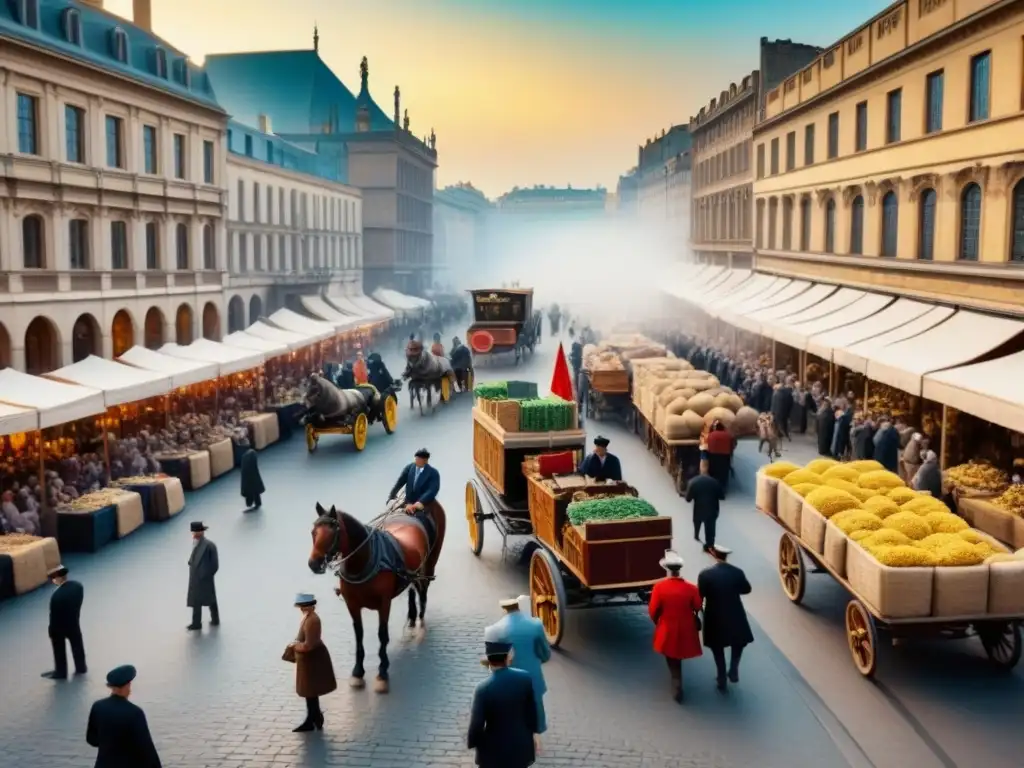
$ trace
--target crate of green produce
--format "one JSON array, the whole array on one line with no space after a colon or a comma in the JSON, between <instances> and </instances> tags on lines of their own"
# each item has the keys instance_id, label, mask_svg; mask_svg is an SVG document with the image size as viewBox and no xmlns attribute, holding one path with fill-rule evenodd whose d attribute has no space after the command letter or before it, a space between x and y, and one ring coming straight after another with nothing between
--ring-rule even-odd
<instances>
[{"instance_id":1,"label":"crate of green produce","mask_svg":"<svg viewBox=\"0 0 1024 768\"><path fill-rule=\"evenodd\" d=\"M581 526L589 522L606 522L632 520L636 519L658 517L658 513L650 503L642 499L625 495L619 497L596 499L570 503L567 508L567 515L571 524L577 526Z\"/></svg>"},{"instance_id":2,"label":"crate of green produce","mask_svg":"<svg viewBox=\"0 0 1024 768\"><path fill-rule=\"evenodd\" d=\"M520 404L520 431L527 432L539 432L562 431L574 429L575 413L573 404L556 396L549 396L542 399L523 400Z\"/></svg>"},{"instance_id":3,"label":"crate of green produce","mask_svg":"<svg viewBox=\"0 0 1024 768\"><path fill-rule=\"evenodd\" d=\"M506 382L502 381L494 381L492 382L480 382L474 388L474 394L477 398L489 400L500 400L509 399L508 387Z\"/></svg>"}]
</instances>

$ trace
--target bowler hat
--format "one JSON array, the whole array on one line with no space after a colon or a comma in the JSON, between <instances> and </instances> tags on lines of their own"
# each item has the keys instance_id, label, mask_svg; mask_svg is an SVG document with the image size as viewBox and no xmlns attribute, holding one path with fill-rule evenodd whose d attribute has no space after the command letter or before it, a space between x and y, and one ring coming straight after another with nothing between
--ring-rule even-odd
<instances>
[{"instance_id":1,"label":"bowler hat","mask_svg":"<svg viewBox=\"0 0 1024 768\"><path fill-rule=\"evenodd\" d=\"M414 455L416 458L429 459L430 455L429 451L425 448L420 448L422 449L417 450Z\"/></svg>"},{"instance_id":2,"label":"bowler hat","mask_svg":"<svg viewBox=\"0 0 1024 768\"><path fill-rule=\"evenodd\" d=\"M317 601L314 595L306 593L300 593L296 595L294 603L295 606L312 606L316 605Z\"/></svg>"},{"instance_id":3,"label":"bowler hat","mask_svg":"<svg viewBox=\"0 0 1024 768\"><path fill-rule=\"evenodd\" d=\"M66 567L61 564L47 572L47 578L50 579L59 578L67 575L69 571L67 567Z\"/></svg>"},{"instance_id":4,"label":"bowler hat","mask_svg":"<svg viewBox=\"0 0 1024 768\"><path fill-rule=\"evenodd\" d=\"M208 530L204 523L200 521L193 521L190 525L190 531L194 533L197 532L202 532Z\"/></svg>"},{"instance_id":5,"label":"bowler hat","mask_svg":"<svg viewBox=\"0 0 1024 768\"><path fill-rule=\"evenodd\" d=\"M108 687L117 688L127 685L133 681L137 675L137 671L135 667L131 665L123 665L112 670L107 674L106 681Z\"/></svg>"}]
</instances>

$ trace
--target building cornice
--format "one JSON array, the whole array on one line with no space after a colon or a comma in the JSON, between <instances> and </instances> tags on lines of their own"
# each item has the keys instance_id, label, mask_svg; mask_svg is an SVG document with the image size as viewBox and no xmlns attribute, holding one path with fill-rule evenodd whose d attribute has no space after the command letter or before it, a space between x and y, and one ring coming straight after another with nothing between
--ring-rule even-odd
<instances>
[{"instance_id":1,"label":"building cornice","mask_svg":"<svg viewBox=\"0 0 1024 768\"><path fill-rule=\"evenodd\" d=\"M264 162L254 158L229 152L227 156L228 166L234 165L245 169L279 176L300 183L323 188L361 198L363 193L359 188L339 182L335 182L321 177L296 171L280 166Z\"/></svg>"}]
</instances>

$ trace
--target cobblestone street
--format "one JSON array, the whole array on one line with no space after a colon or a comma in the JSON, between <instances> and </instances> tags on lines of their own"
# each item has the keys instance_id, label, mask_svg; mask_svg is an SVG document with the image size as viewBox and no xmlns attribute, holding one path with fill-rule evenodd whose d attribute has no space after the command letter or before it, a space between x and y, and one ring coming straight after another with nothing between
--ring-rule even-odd
<instances>
[{"instance_id":1,"label":"cobblestone street","mask_svg":"<svg viewBox=\"0 0 1024 768\"><path fill-rule=\"evenodd\" d=\"M473 757L464 747L472 689L485 674L479 663L483 627L500 617L497 599L526 592L525 567L501 560L500 542L492 527L479 560L469 550L462 502L464 484L472 472L470 400L465 396L432 415L412 414L404 401L399 429L391 438L374 426L365 453L356 455L349 438L326 436L311 457L298 437L261 454L261 469L268 489L262 510L244 515L235 473L188 497L186 512L164 525L152 524L94 556L71 556L66 563L86 590L83 624L90 669L86 678L55 684L38 677L52 665L46 635L48 588L0 606L2 700L0 730L4 764L26 768L92 766L96 753L83 741L90 702L104 695L103 676L112 666L130 662L140 669L133 699L145 709L164 765L186 768L244 766L471 766ZM750 575L756 641L744 659L741 684L724 697L715 691L711 655L684 664L687 702L681 707L670 701L663 661L650 651L652 629L644 609L636 607L572 613L563 646L547 667L549 724L540 765L788 768L803 766L944 764L880 691L855 675L834 616L812 613L822 602L818 586L809 590L809 611L798 611L782 597L770 558L775 543L769 522L754 518L749 476L724 510L719 539L736 549L735 561ZM354 659L352 631L345 607L333 596L334 578L313 576L306 567L315 502L333 503L367 520L377 514L400 468L425 444L442 476L441 500L448 513L448 535L427 611L428 635L422 642L402 641L400 617L392 616L391 694L351 690L344 684ZM299 624L291 599L298 590L318 595L324 632L342 688L324 699L327 723L323 734L291 734L305 712L294 692L293 668L279 659ZM664 512L676 516L676 539L692 579L707 562L689 535L689 508L674 496L669 479L639 442L614 425L601 425L631 482ZM190 635L185 598L191 520L204 520L221 554L217 585L223 625ZM960 679L963 686L989 685L993 699L1019 715L1020 675L1006 681ZM548 385L555 345L546 338L537 357L515 375ZM1010 754L989 724L978 764L1001 767ZM367 677L375 675L377 646L375 620L367 628ZM744 445L740 476L753 472L753 446ZM868 760L854 742L871 741L867 723L875 735ZM506 370L483 369L477 378L510 376ZM941 725L948 726L951 696L946 690ZM929 693L914 685L908 688L916 699ZM881 678L893 674L884 658Z\"/></svg>"}]
</instances>

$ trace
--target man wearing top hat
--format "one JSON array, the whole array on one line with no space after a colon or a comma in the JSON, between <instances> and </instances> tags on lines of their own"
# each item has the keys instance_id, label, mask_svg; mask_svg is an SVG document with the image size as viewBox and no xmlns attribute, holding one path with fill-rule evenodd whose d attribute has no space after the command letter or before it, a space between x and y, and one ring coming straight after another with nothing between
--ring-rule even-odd
<instances>
[{"instance_id":1,"label":"man wearing top hat","mask_svg":"<svg viewBox=\"0 0 1024 768\"><path fill-rule=\"evenodd\" d=\"M192 608L192 622L187 628L190 631L202 630L202 607L209 606L211 626L218 626L220 621L214 581L214 577L219 569L219 559L216 545L205 536L206 527L202 522L194 521L190 526L193 539L193 546L189 561L189 579L187 597L187 606Z\"/></svg>"},{"instance_id":2,"label":"man wearing top hat","mask_svg":"<svg viewBox=\"0 0 1024 768\"><path fill-rule=\"evenodd\" d=\"M502 641L494 628L490 626L484 633L486 657L483 661L492 674L479 684L474 693L467 739L467 748L476 750L476 764L482 768L526 768L534 763L536 758L537 712L532 681L528 673L509 667L512 644L506 641Z\"/></svg>"},{"instance_id":3,"label":"man wearing top hat","mask_svg":"<svg viewBox=\"0 0 1024 768\"><path fill-rule=\"evenodd\" d=\"M58 680L66 679L68 675L66 643L70 645L77 675L85 674L87 670L83 640L80 625L80 614L84 596L83 586L79 582L68 580L68 569L61 565L47 572L48 578L56 587L51 597L50 603L48 631L53 650L54 663L53 671L43 673L42 677Z\"/></svg>"},{"instance_id":4,"label":"man wearing top hat","mask_svg":"<svg viewBox=\"0 0 1024 768\"><path fill-rule=\"evenodd\" d=\"M580 468L580 474L601 481L622 481L622 473L620 461L615 455L608 453L607 448L610 441L606 438L599 435L593 440L594 452L587 456Z\"/></svg>"},{"instance_id":5,"label":"man wearing top hat","mask_svg":"<svg viewBox=\"0 0 1024 768\"><path fill-rule=\"evenodd\" d=\"M545 634L542 622L530 615L531 598L527 595L500 601L500 605L505 612L505 616L489 628L498 640L509 643L512 647L511 667L527 672L531 677L537 711L537 734L546 732L546 718L543 700L547 688L541 666L551 659L551 649Z\"/></svg>"},{"instance_id":6,"label":"man wearing top hat","mask_svg":"<svg viewBox=\"0 0 1024 768\"><path fill-rule=\"evenodd\" d=\"M703 644L712 651L716 664L718 689L724 692L727 687L727 680L735 684L739 682L738 669L744 647L755 641L740 597L751 593L751 586L744 573L740 568L726 562L731 549L716 544L708 550L717 562L699 573L697 586L704 603ZM725 661L725 648L731 648L730 661L727 673Z\"/></svg>"},{"instance_id":7,"label":"man wearing top hat","mask_svg":"<svg viewBox=\"0 0 1024 768\"><path fill-rule=\"evenodd\" d=\"M388 501L393 501L401 489L405 488L405 509L406 513L417 518L425 525L432 541L436 532L429 511L436 501L440 488L440 476L438 471L429 464L430 454L426 448L422 448L414 454L414 462L407 465L400 474L388 497Z\"/></svg>"},{"instance_id":8,"label":"man wearing top hat","mask_svg":"<svg viewBox=\"0 0 1024 768\"><path fill-rule=\"evenodd\" d=\"M107 685L111 692L109 697L95 702L90 711L87 728L86 740L89 745L98 748L95 768L161 768L161 763L151 736L145 714L142 709L128 700L132 691L132 683L137 673L135 667L127 665L113 669L107 676Z\"/></svg>"}]
</instances>

